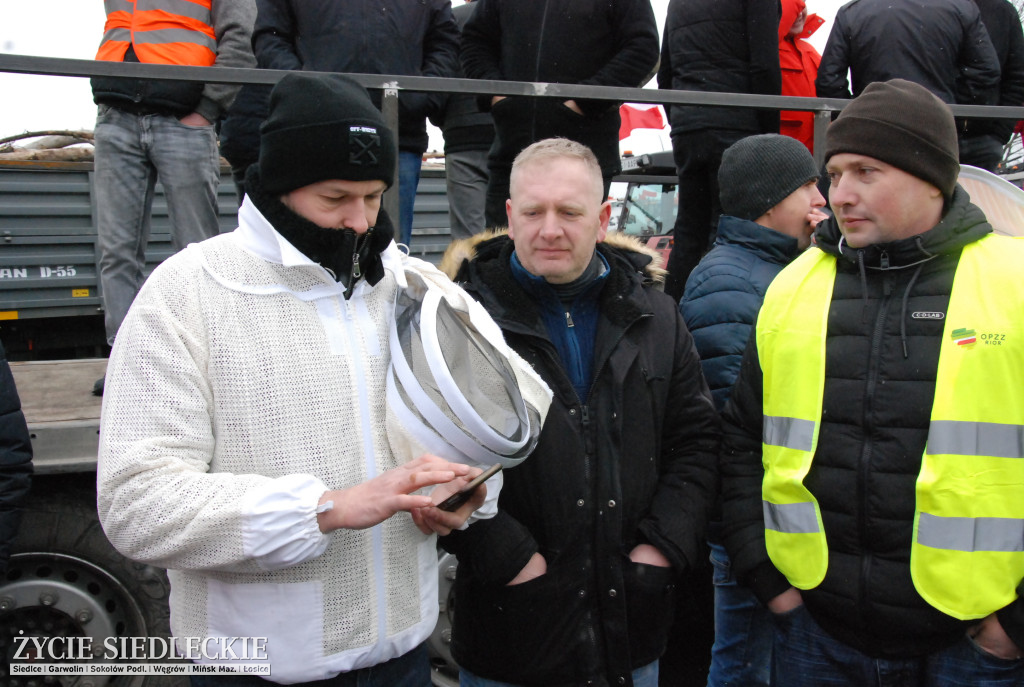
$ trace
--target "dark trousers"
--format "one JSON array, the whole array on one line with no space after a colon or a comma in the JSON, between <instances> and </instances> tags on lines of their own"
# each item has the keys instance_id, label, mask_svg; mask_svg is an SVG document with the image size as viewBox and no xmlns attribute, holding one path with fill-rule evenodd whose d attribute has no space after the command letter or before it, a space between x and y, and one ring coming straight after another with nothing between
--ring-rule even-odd
<instances>
[{"instance_id":1,"label":"dark trousers","mask_svg":"<svg viewBox=\"0 0 1024 687\"><path fill-rule=\"evenodd\" d=\"M960 138L959 143L959 163L970 165L994 172L1003 158L1004 148L1003 142L994 136L985 135L967 138Z\"/></svg>"},{"instance_id":2,"label":"dark trousers","mask_svg":"<svg viewBox=\"0 0 1024 687\"><path fill-rule=\"evenodd\" d=\"M713 246L718 218L721 212L717 174L724 150L750 133L741 131L729 130L702 130L672 136L673 156L679 177L678 210L673 232L674 244L667 266L669 272L664 290L677 301L681 298L687 278L702 257Z\"/></svg>"}]
</instances>

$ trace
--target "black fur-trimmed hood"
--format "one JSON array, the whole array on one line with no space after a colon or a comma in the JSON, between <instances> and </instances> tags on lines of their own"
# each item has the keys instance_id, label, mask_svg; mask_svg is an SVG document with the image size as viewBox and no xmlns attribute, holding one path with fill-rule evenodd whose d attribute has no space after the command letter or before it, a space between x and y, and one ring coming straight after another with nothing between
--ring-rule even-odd
<instances>
[{"instance_id":1,"label":"black fur-trimmed hood","mask_svg":"<svg viewBox=\"0 0 1024 687\"><path fill-rule=\"evenodd\" d=\"M528 327L536 327L539 315L536 307L512 274L510 261L515 246L504 229L482 233L453 243L446 252L440 265L441 270L481 301L497 320L516 321ZM598 250L608 262L609 272L601 297L603 315L613 322L624 323L650 312L652 307L646 299L656 295L649 292L659 290L666 273L662 266L661 256L634 238L617 233L608 235L605 241L598 244Z\"/></svg>"}]
</instances>

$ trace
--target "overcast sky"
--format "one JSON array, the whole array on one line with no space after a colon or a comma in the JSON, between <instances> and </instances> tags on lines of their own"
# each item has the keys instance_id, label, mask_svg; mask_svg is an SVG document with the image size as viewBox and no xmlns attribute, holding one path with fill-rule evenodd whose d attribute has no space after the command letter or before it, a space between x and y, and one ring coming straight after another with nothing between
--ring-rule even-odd
<instances>
[{"instance_id":1,"label":"overcast sky","mask_svg":"<svg viewBox=\"0 0 1024 687\"><path fill-rule=\"evenodd\" d=\"M17 54L86 59L93 58L99 42L104 21L103 3L99 0L33 0L26 2L15 0L0 0L0 52ZM19 75L0 72L0 91L3 95L3 103L0 107L0 137L33 130L54 129L93 129L96 108L92 103L88 79L80 78ZM822 50L836 10L846 0L807 0L810 10L822 16L827 21L810 40L818 49ZM647 152L647 148L659 149L662 144L653 131L651 137L636 136L635 152ZM660 31L669 0L652 0ZM431 149L441 146L439 136L432 136ZM461 0L453 0L453 4L461 4Z\"/></svg>"}]
</instances>

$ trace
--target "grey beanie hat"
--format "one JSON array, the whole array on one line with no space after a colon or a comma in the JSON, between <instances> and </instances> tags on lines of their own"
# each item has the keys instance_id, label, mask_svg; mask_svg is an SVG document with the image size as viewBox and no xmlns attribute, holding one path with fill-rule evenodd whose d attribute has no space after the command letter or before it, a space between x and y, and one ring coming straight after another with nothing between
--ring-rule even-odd
<instances>
[{"instance_id":1,"label":"grey beanie hat","mask_svg":"<svg viewBox=\"0 0 1024 687\"><path fill-rule=\"evenodd\" d=\"M810 153L802 143L793 138L777 134L763 134L743 138L724 151L718 173L720 205L724 214L752 221L763 215L808 181L816 181L819 177L819 171Z\"/></svg>"},{"instance_id":2,"label":"grey beanie hat","mask_svg":"<svg viewBox=\"0 0 1024 687\"><path fill-rule=\"evenodd\" d=\"M350 181L383 180L389 188L394 181L397 152L395 137L363 86L349 77L337 74L293 72L284 76L272 90L268 116L261 128L259 170L264 191L278 195L321 181L335 179Z\"/></svg>"}]
</instances>

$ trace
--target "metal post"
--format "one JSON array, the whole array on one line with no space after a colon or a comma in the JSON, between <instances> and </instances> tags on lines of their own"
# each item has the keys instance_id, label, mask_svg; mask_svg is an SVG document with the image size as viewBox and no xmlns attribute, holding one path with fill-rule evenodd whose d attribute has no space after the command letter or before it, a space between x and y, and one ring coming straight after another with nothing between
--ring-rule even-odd
<instances>
[{"instance_id":1,"label":"metal post","mask_svg":"<svg viewBox=\"0 0 1024 687\"><path fill-rule=\"evenodd\" d=\"M832 110L823 109L815 112L813 136L814 146L814 157L815 163L820 170L824 164L824 155L827 142L827 128L831 122Z\"/></svg>"},{"instance_id":2,"label":"metal post","mask_svg":"<svg viewBox=\"0 0 1024 687\"><path fill-rule=\"evenodd\" d=\"M398 82L388 82L383 89L382 106L382 115L387 126L392 130L397 144L399 127L398 120ZM396 240L401 240L397 230L401 226L400 211L400 183L396 160L394 183L384 195L383 200L383 208L391 219L396 231Z\"/></svg>"}]
</instances>

